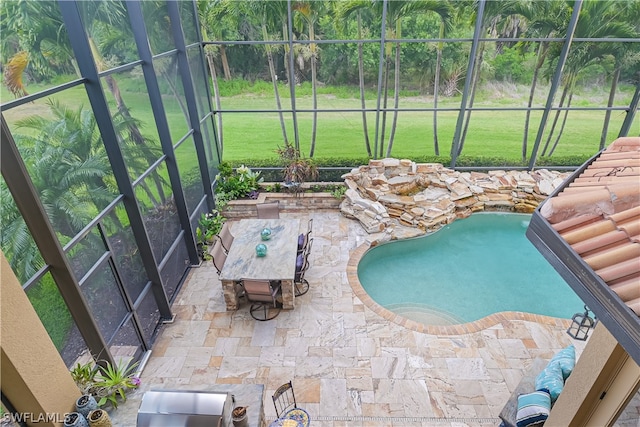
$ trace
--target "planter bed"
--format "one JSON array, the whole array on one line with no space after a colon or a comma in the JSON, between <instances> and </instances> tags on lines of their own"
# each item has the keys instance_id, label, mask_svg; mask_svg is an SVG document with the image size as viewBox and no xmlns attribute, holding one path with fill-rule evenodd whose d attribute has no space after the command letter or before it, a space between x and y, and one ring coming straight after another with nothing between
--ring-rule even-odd
<instances>
[{"instance_id":1,"label":"planter bed","mask_svg":"<svg viewBox=\"0 0 640 427\"><path fill-rule=\"evenodd\" d=\"M343 198L338 199L328 192L301 192L297 194L285 192L268 192L264 191L260 192L257 199L239 199L230 201L220 213L228 219L234 219L251 218L257 216L256 205L262 203L276 201L280 201L280 212L301 212L309 210L328 209L338 210L341 202ZM305 183L302 188L309 188L315 185L322 185L322 183ZM272 186L274 183L262 183L262 187Z\"/></svg>"}]
</instances>

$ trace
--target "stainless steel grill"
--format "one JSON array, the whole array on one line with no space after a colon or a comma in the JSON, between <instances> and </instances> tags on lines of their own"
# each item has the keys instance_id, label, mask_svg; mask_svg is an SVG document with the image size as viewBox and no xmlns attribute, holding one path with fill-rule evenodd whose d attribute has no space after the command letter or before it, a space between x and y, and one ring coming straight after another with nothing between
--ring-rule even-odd
<instances>
[{"instance_id":1,"label":"stainless steel grill","mask_svg":"<svg viewBox=\"0 0 640 427\"><path fill-rule=\"evenodd\" d=\"M222 392L194 391L179 391L159 390L157 391L149 391L144 394L138 413L137 422L137 427L227 427L231 425L231 413L233 406L233 397L230 393Z\"/></svg>"}]
</instances>

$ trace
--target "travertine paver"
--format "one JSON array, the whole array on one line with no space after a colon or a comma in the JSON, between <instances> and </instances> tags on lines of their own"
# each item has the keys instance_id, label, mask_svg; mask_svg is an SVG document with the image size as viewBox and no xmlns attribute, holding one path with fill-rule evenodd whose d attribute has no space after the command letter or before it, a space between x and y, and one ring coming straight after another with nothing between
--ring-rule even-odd
<instances>
[{"instance_id":1,"label":"travertine paver","mask_svg":"<svg viewBox=\"0 0 640 427\"><path fill-rule=\"evenodd\" d=\"M351 253L370 238L357 222L343 217L338 212L312 212L314 244L306 277L310 283L310 292L296 300L296 309L283 312L273 321L258 322L251 318L246 303L233 313L226 310L220 282L211 263L206 263L191 272L173 306L176 322L164 326L154 346L152 355L142 377L142 386L113 414L115 425L133 426L143 392L150 389L203 389L217 384L256 383L265 385L264 408L267 422L276 417L270 395L282 383L293 379L298 404L311 414L313 426L494 426L498 424L497 415L534 357L549 357L572 341L563 328L553 322L539 323L522 320L503 320L477 332L455 335L428 334L405 327L374 312L354 294L347 279L346 266ZM585 343L574 342L579 354ZM310 216L294 215L304 222Z\"/></svg>"}]
</instances>

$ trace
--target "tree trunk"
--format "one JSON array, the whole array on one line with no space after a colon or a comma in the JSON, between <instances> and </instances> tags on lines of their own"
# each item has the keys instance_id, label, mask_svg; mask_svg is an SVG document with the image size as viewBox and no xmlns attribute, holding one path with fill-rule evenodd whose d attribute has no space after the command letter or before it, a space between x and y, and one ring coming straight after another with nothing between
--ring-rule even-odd
<instances>
[{"instance_id":1,"label":"tree trunk","mask_svg":"<svg viewBox=\"0 0 640 427\"><path fill-rule=\"evenodd\" d=\"M568 109L564 111L563 120L557 137L549 153L550 158L551 157L557 146L564 130L566 123L568 115L569 110ZM572 99L573 94L573 90L571 90L567 102L567 108L570 107Z\"/></svg>"},{"instance_id":2,"label":"tree trunk","mask_svg":"<svg viewBox=\"0 0 640 427\"><path fill-rule=\"evenodd\" d=\"M216 116L218 124L218 142L221 147L223 146L223 126L221 114L221 103L217 78L217 74L215 68L213 54L207 53L206 55L209 66L212 82L214 93L214 101L216 106L217 112Z\"/></svg>"},{"instance_id":3,"label":"tree trunk","mask_svg":"<svg viewBox=\"0 0 640 427\"><path fill-rule=\"evenodd\" d=\"M360 97L362 110L363 132L364 132L365 144L368 156L372 157L371 149L368 132L367 118L365 98L364 75L363 52L363 43L359 42L358 45L358 58L359 80ZM359 11L357 16L358 30L358 39L362 41L362 32L361 15Z\"/></svg>"},{"instance_id":4,"label":"tree trunk","mask_svg":"<svg viewBox=\"0 0 640 427\"><path fill-rule=\"evenodd\" d=\"M464 146L465 141L470 121L471 111L473 105L477 87L480 79L481 71L481 66L483 61L485 42L481 42L476 62L474 66L474 76L472 80L472 85L471 92L469 98L468 110L466 116L465 122L461 136L460 141L459 147L457 155L460 155ZM483 34L487 31L485 30L480 34Z\"/></svg>"},{"instance_id":5,"label":"tree trunk","mask_svg":"<svg viewBox=\"0 0 640 427\"><path fill-rule=\"evenodd\" d=\"M384 90L383 101L382 122L381 126L380 149L379 156L381 157L383 156L384 148L386 117L387 111L386 111L388 100L388 90L389 68L389 64L390 62L388 57L385 57L385 63Z\"/></svg>"},{"instance_id":6,"label":"tree trunk","mask_svg":"<svg viewBox=\"0 0 640 427\"><path fill-rule=\"evenodd\" d=\"M617 85L621 71L621 68L618 66L615 70L612 78L612 82L607 105L608 109L612 107L614 102ZM605 114L603 128L600 141L599 150L603 150L606 144L607 137L611 114L611 110L607 110Z\"/></svg>"},{"instance_id":7,"label":"tree trunk","mask_svg":"<svg viewBox=\"0 0 640 427\"><path fill-rule=\"evenodd\" d=\"M546 152L548 148L556 127L561 111L562 110L557 110L553 121L551 129L548 136L541 154L541 157L545 156ZM566 97L569 91L570 84L571 78L569 77L565 86L560 100L559 107L563 107Z\"/></svg>"},{"instance_id":8,"label":"tree trunk","mask_svg":"<svg viewBox=\"0 0 640 427\"><path fill-rule=\"evenodd\" d=\"M538 51L538 59L534 69L531 87L527 106L529 108L526 112L522 150L522 161L525 162L526 160L528 145L528 137L530 118L531 113L530 108L532 107L539 71L545 61L548 50L549 42L541 42Z\"/></svg>"},{"instance_id":9,"label":"tree trunk","mask_svg":"<svg viewBox=\"0 0 640 427\"><path fill-rule=\"evenodd\" d=\"M437 51L436 66L434 82L434 101L433 124L434 150L436 156L439 156L439 145L437 127L437 111L438 105L439 87L442 58L443 42L439 41L437 47ZM444 36L444 24L441 20L439 32L439 37L441 40Z\"/></svg>"},{"instance_id":10,"label":"tree trunk","mask_svg":"<svg viewBox=\"0 0 640 427\"><path fill-rule=\"evenodd\" d=\"M276 74L272 51L271 46L267 44L265 46L267 54L269 69L274 90L274 94L276 101L280 123L283 137L284 144L287 145L288 144L288 140L284 118L282 111L281 100L280 100ZM263 23L262 27L263 37L264 40L267 41L268 37L266 25Z\"/></svg>"},{"instance_id":11,"label":"tree trunk","mask_svg":"<svg viewBox=\"0 0 640 427\"><path fill-rule=\"evenodd\" d=\"M225 45L220 45L220 55L223 68L223 72L226 80L228 81L232 79L231 74L228 62L228 58L227 58Z\"/></svg>"},{"instance_id":12,"label":"tree trunk","mask_svg":"<svg viewBox=\"0 0 640 427\"><path fill-rule=\"evenodd\" d=\"M316 64L317 46L313 43L310 44L311 54L311 58L312 90L312 101L313 105L311 142L310 147L310 153L309 157L313 157L315 150L317 127L317 75ZM310 19L309 26L309 39L312 43L315 40L314 25L313 21Z\"/></svg>"},{"instance_id":13,"label":"tree trunk","mask_svg":"<svg viewBox=\"0 0 640 427\"><path fill-rule=\"evenodd\" d=\"M391 157L391 152L392 150L397 123L399 102L400 82L400 43L396 43L395 62L394 89L394 109L392 126L391 126L389 142L387 148L387 152L386 157Z\"/></svg>"}]
</instances>

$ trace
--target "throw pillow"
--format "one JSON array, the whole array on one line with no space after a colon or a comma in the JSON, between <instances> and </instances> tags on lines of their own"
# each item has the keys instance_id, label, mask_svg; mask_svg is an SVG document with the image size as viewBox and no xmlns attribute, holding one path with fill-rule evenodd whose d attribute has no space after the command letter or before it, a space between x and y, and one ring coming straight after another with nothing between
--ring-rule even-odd
<instances>
[{"instance_id":1,"label":"throw pillow","mask_svg":"<svg viewBox=\"0 0 640 427\"><path fill-rule=\"evenodd\" d=\"M526 427L538 425L542 425L549 415L551 404L550 394L545 391L538 391L518 396L518 402L516 418L516 423L517 427Z\"/></svg>"},{"instance_id":2,"label":"throw pillow","mask_svg":"<svg viewBox=\"0 0 640 427\"><path fill-rule=\"evenodd\" d=\"M560 364L556 361L551 360L549 363L536 378L535 383L535 387L537 391L544 389L548 390L551 398L551 403L555 402L564 387L564 381Z\"/></svg>"},{"instance_id":3,"label":"throw pillow","mask_svg":"<svg viewBox=\"0 0 640 427\"><path fill-rule=\"evenodd\" d=\"M561 369L563 378L565 380L569 377L575 365L575 348L573 344L568 346L554 355L550 362L551 363L557 361Z\"/></svg>"}]
</instances>

